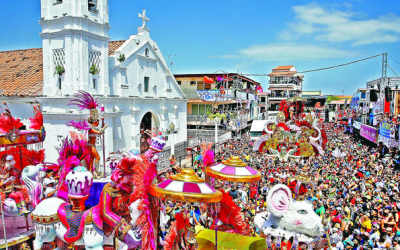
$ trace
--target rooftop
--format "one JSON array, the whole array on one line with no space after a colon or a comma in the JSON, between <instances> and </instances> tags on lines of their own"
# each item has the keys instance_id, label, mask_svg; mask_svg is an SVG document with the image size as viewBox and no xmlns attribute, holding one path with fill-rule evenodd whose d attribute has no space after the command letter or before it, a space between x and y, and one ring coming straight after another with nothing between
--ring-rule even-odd
<instances>
[{"instance_id":1,"label":"rooftop","mask_svg":"<svg viewBox=\"0 0 400 250\"><path fill-rule=\"evenodd\" d=\"M293 65L290 65L286 66L279 66L273 69L274 70L289 70L293 67L295 66Z\"/></svg>"},{"instance_id":2,"label":"rooftop","mask_svg":"<svg viewBox=\"0 0 400 250\"><path fill-rule=\"evenodd\" d=\"M286 66L279 66L273 69L272 72L267 76L293 76L298 73L294 65L288 65ZM304 77L302 76L301 76L299 77Z\"/></svg>"},{"instance_id":3,"label":"rooftop","mask_svg":"<svg viewBox=\"0 0 400 250\"><path fill-rule=\"evenodd\" d=\"M35 49L30 49L7 51L0 51L0 96L6 96L33 97L42 95L43 83L43 59L42 48L33 48ZM112 55L126 40L120 40L118 41L113 41L109 42L109 55Z\"/></svg>"}]
</instances>

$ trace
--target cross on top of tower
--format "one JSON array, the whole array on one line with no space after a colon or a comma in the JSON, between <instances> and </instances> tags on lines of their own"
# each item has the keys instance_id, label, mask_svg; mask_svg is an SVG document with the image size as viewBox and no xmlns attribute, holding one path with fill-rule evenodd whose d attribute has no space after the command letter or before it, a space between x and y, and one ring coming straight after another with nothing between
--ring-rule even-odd
<instances>
[{"instance_id":1,"label":"cross on top of tower","mask_svg":"<svg viewBox=\"0 0 400 250\"><path fill-rule=\"evenodd\" d=\"M146 11L144 8L142 14L140 12L138 16L142 19L142 24L141 28L145 28L146 26L146 21L149 22L149 19L146 15Z\"/></svg>"}]
</instances>

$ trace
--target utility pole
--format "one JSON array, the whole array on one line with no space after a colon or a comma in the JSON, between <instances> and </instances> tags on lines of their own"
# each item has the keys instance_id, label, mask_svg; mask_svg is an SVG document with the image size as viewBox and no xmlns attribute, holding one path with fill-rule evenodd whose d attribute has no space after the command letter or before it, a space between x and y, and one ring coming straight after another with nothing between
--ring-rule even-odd
<instances>
[{"instance_id":1,"label":"utility pole","mask_svg":"<svg viewBox=\"0 0 400 250\"><path fill-rule=\"evenodd\" d=\"M382 75L380 85L380 92L381 106L381 110L382 114L384 114L385 96L385 89L387 85L387 53L383 53L382 56Z\"/></svg>"}]
</instances>

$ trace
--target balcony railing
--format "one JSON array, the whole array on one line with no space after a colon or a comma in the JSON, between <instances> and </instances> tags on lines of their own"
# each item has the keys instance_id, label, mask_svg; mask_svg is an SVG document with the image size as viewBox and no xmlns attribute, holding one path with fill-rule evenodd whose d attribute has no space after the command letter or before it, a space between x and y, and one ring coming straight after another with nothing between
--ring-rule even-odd
<instances>
[{"instance_id":1,"label":"balcony railing","mask_svg":"<svg viewBox=\"0 0 400 250\"><path fill-rule=\"evenodd\" d=\"M187 142L189 147L191 147L205 143L215 142L215 131L208 131L200 130L198 134L200 135L197 137L195 136L191 138L188 138ZM218 135L218 142L220 143L232 138L232 133L230 132L221 132L221 134L219 130ZM210 132L212 133L207 133Z\"/></svg>"},{"instance_id":2,"label":"balcony railing","mask_svg":"<svg viewBox=\"0 0 400 250\"><path fill-rule=\"evenodd\" d=\"M203 121L205 119L205 115L187 115L187 122L196 122Z\"/></svg>"},{"instance_id":3,"label":"balcony railing","mask_svg":"<svg viewBox=\"0 0 400 250\"><path fill-rule=\"evenodd\" d=\"M270 79L269 84L273 85L275 84L286 85L290 84L298 86L300 85L299 82L297 82L293 80L273 80L271 81Z\"/></svg>"},{"instance_id":4,"label":"balcony railing","mask_svg":"<svg viewBox=\"0 0 400 250\"><path fill-rule=\"evenodd\" d=\"M296 94L291 94L287 95L286 93L286 95L278 94L268 94L269 99L275 98L282 99L287 98L291 98L297 96Z\"/></svg>"},{"instance_id":5,"label":"balcony railing","mask_svg":"<svg viewBox=\"0 0 400 250\"><path fill-rule=\"evenodd\" d=\"M183 91L187 99L195 100L199 100L200 99L206 101L217 101L222 102L220 101L239 100L248 100L252 101L256 100L256 97L254 93L250 93L246 90L242 91L235 91L231 89L225 90L221 93L221 91L219 90L202 90L184 89Z\"/></svg>"}]
</instances>

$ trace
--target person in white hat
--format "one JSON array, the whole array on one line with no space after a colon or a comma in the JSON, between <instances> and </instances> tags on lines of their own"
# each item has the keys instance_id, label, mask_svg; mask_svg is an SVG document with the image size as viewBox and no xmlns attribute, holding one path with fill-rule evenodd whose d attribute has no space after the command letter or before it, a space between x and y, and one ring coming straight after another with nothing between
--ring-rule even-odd
<instances>
[{"instance_id":1,"label":"person in white hat","mask_svg":"<svg viewBox=\"0 0 400 250\"><path fill-rule=\"evenodd\" d=\"M26 208L26 202L25 204L24 194L19 190L23 189L23 186L19 185L21 184L20 178L21 172L17 169L15 167L15 163L16 163L13 156L11 155L7 155L5 165L5 170L6 174L2 176L1 175L2 179L7 179L4 181L0 181L0 189L4 188L7 190L11 190L11 193L7 196L10 198L14 199L14 202L15 201L20 214L29 213L29 212Z\"/></svg>"}]
</instances>

